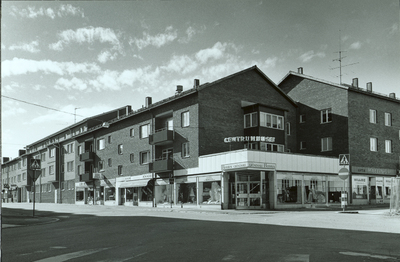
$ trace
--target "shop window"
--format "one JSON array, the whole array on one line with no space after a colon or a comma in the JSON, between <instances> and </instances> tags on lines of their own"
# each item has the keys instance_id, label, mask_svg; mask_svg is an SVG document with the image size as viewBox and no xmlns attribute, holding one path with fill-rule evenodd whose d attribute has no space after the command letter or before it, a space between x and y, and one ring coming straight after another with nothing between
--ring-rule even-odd
<instances>
[{"instance_id":1,"label":"shop window","mask_svg":"<svg viewBox=\"0 0 400 262\"><path fill-rule=\"evenodd\" d=\"M377 121L377 112L378 111L371 109L369 111L369 119L370 123L375 123L376 125Z\"/></svg>"},{"instance_id":2,"label":"shop window","mask_svg":"<svg viewBox=\"0 0 400 262\"><path fill-rule=\"evenodd\" d=\"M114 201L115 199L115 187L109 187L105 189L105 201Z\"/></svg>"},{"instance_id":3,"label":"shop window","mask_svg":"<svg viewBox=\"0 0 400 262\"><path fill-rule=\"evenodd\" d=\"M199 183L200 185L199 199L199 203L206 204L221 204L222 197L221 190L221 182L219 181L216 181L212 182L207 182Z\"/></svg>"},{"instance_id":4,"label":"shop window","mask_svg":"<svg viewBox=\"0 0 400 262\"><path fill-rule=\"evenodd\" d=\"M370 151L374 151L374 152L378 151L378 139L376 138L372 138L374 137L370 138Z\"/></svg>"},{"instance_id":5,"label":"shop window","mask_svg":"<svg viewBox=\"0 0 400 262\"><path fill-rule=\"evenodd\" d=\"M390 140L385 140L385 152L388 153L392 153L392 141Z\"/></svg>"},{"instance_id":6,"label":"shop window","mask_svg":"<svg viewBox=\"0 0 400 262\"><path fill-rule=\"evenodd\" d=\"M296 177L292 177L288 178L283 176L279 176L277 180L277 200L278 204L289 203L294 203L301 204L302 199L301 194L301 180L296 179Z\"/></svg>"},{"instance_id":7,"label":"shop window","mask_svg":"<svg viewBox=\"0 0 400 262\"><path fill-rule=\"evenodd\" d=\"M173 189L173 185L169 184L165 185L155 186L155 200L157 204L168 204L172 202L173 202L173 195L172 197Z\"/></svg>"},{"instance_id":8,"label":"shop window","mask_svg":"<svg viewBox=\"0 0 400 262\"><path fill-rule=\"evenodd\" d=\"M141 187L140 190L140 201L153 201L153 187L151 186L147 186L145 187Z\"/></svg>"},{"instance_id":9,"label":"shop window","mask_svg":"<svg viewBox=\"0 0 400 262\"><path fill-rule=\"evenodd\" d=\"M185 111L187 112L183 112L181 115L181 126L184 127L188 127L190 124L190 118L189 111Z\"/></svg>"},{"instance_id":10,"label":"shop window","mask_svg":"<svg viewBox=\"0 0 400 262\"><path fill-rule=\"evenodd\" d=\"M183 183L181 184L177 184L178 190L178 203L183 203L196 204L197 202L196 191L197 193L196 183L186 183L188 184Z\"/></svg>"},{"instance_id":11,"label":"shop window","mask_svg":"<svg viewBox=\"0 0 400 262\"><path fill-rule=\"evenodd\" d=\"M328 151L332 151L332 137L328 137L326 138L321 138L321 151L323 152Z\"/></svg>"},{"instance_id":12,"label":"shop window","mask_svg":"<svg viewBox=\"0 0 400 262\"><path fill-rule=\"evenodd\" d=\"M133 206L138 206L138 189L140 188L126 188L126 202L128 202L132 203Z\"/></svg>"},{"instance_id":13,"label":"shop window","mask_svg":"<svg viewBox=\"0 0 400 262\"><path fill-rule=\"evenodd\" d=\"M84 201L84 191L76 191L75 198L76 201Z\"/></svg>"}]
</instances>

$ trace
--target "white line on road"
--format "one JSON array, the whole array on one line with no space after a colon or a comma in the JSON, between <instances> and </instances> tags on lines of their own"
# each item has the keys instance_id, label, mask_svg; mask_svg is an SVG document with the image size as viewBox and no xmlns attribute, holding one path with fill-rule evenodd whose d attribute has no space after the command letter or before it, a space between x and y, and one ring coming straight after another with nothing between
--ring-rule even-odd
<instances>
[{"instance_id":1,"label":"white line on road","mask_svg":"<svg viewBox=\"0 0 400 262\"><path fill-rule=\"evenodd\" d=\"M279 260L279 261L284 262L309 262L309 255L307 254L292 254L288 255Z\"/></svg>"},{"instance_id":2,"label":"white line on road","mask_svg":"<svg viewBox=\"0 0 400 262\"><path fill-rule=\"evenodd\" d=\"M110 248L101 248L99 249L92 249L75 252L47 258L35 261L36 262L61 262L66 261L71 259L80 257L88 255L99 252Z\"/></svg>"},{"instance_id":3,"label":"white line on road","mask_svg":"<svg viewBox=\"0 0 400 262\"><path fill-rule=\"evenodd\" d=\"M397 259L396 257L392 257L380 255L374 255L366 253L349 252L339 252L340 254L354 256L359 256L375 258L380 259Z\"/></svg>"}]
</instances>

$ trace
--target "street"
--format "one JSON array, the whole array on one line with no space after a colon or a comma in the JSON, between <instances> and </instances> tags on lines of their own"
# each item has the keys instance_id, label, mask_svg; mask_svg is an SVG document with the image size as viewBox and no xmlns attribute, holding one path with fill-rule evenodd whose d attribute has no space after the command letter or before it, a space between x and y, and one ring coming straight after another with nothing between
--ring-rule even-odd
<instances>
[{"instance_id":1,"label":"street","mask_svg":"<svg viewBox=\"0 0 400 262\"><path fill-rule=\"evenodd\" d=\"M272 225L240 221L250 215L242 214L234 215L202 212L194 213L165 212L143 211L131 216L126 215L98 216L87 214L78 214L63 212L37 211L37 216L57 219L53 222L34 225L5 228L2 232L2 261L109 261L396 261L400 260L400 252L398 248L399 234L348 230ZM272 217L276 213L254 214L257 219ZM25 212L29 215L31 211L18 209L18 212ZM313 212L308 212L309 217L313 217Z\"/></svg>"}]
</instances>

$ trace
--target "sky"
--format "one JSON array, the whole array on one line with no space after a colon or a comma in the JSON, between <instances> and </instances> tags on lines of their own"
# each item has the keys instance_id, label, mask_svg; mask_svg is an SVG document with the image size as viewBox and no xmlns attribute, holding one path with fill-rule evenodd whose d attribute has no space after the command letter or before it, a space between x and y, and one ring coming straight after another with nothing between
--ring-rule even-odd
<instances>
[{"instance_id":1,"label":"sky","mask_svg":"<svg viewBox=\"0 0 400 262\"><path fill-rule=\"evenodd\" d=\"M400 97L400 59L399 0L303 0L181 1L2 1L1 36L1 93L2 157L18 157L18 150L85 118L128 105L135 110L145 105L145 97L151 96L153 103L175 94L176 85L183 85L184 90L192 88L194 79L200 79L200 84L213 81L256 65L277 85L289 71L297 71L297 67L303 67L304 74L339 84L339 50L342 51L342 82L350 84L353 78L358 78L360 87L365 87L366 82L372 82L374 91L385 94L395 92Z\"/></svg>"}]
</instances>

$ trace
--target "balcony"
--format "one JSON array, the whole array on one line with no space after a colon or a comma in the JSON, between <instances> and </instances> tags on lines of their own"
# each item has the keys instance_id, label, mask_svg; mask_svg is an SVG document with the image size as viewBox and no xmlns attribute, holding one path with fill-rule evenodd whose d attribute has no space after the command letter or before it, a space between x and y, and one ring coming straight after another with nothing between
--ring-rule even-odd
<instances>
[{"instance_id":1,"label":"balcony","mask_svg":"<svg viewBox=\"0 0 400 262\"><path fill-rule=\"evenodd\" d=\"M80 182L91 182L93 179L93 173L89 172L87 172L83 174L80 174Z\"/></svg>"},{"instance_id":2,"label":"balcony","mask_svg":"<svg viewBox=\"0 0 400 262\"><path fill-rule=\"evenodd\" d=\"M152 172L157 173L168 172L173 170L173 159L170 158L168 159L157 160L149 164L149 172L154 173Z\"/></svg>"},{"instance_id":3,"label":"balcony","mask_svg":"<svg viewBox=\"0 0 400 262\"><path fill-rule=\"evenodd\" d=\"M80 154L80 161L85 162L94 161L95 155L95 153L93 152L87 151L87 152Z\"/></svg>"},{"instance_id":4,"label":"balcony","mask_svg":"<svg viewBox=\"0 0 400 262\"><path fill-rule=\"evenodd\" d=\"M174 130L168 130L167 128L163 128L163 129L156 130L155 133L151 134L149 137L149 144L154 145L163 145L174 142L173 141Z\"/></svg>"}]
</instances>

